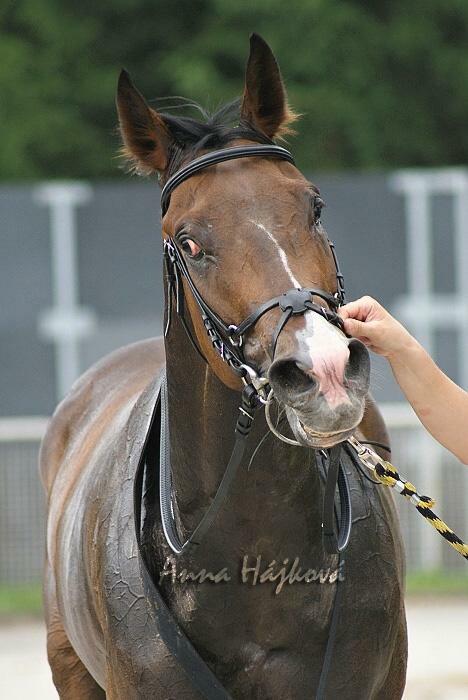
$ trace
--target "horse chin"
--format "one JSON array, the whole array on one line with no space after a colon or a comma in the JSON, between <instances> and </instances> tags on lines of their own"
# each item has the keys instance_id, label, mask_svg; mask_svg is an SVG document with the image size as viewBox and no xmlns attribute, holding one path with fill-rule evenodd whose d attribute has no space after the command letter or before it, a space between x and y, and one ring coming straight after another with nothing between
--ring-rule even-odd
<instances>
[{"instance_id":1,"label":"horse chin","mask_svg":"<svg viewBox=\"0 0 468 700\"><path fill-rule=\"evenodd\" d=\"M300 418L295 410L288 407L286 411L289 424L296 440L305 447L316 449L324 449L329 448L348 439L355 431L362 419L362 415L360 415L358 420L351 426L338 431L328 432L317 431L313 426L307 425L304 420Z\"/></svg>"}]
</instances>

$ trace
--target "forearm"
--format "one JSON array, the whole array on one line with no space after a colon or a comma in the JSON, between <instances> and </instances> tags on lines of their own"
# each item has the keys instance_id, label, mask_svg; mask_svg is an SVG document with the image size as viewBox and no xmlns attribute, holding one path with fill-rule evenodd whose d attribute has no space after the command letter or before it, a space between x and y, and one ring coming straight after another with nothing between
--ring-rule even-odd
<instances>
[{"instance_id":1,"label":"forearm","mask_svg":"<svg viewBox=\"0 0 468 700\"><path fill-rule=\"evenodd\" d=\"M440 369L420 344L410 336L401 351L388 357L394 375L403 392L426 429L442 444L464 463L468 465L468 393L451 381Z\"/></svg>"}]
</instances>

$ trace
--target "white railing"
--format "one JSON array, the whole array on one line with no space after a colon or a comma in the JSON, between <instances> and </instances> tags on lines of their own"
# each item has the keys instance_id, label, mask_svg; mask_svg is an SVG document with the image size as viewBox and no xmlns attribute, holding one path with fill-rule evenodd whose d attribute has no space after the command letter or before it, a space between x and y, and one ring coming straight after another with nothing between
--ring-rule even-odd
<instances>
[{"instance_id":1,"label":"white railing","mask_svg":"<svg viewBox=\"0 0 468 700\"><path fill-rule=\"evenodd\" d=\"M402 402L385 402L378 405L389 430L396 429L404 429L417 428L421 427L419 419L409 404Z\"/></svg>"},{"instance_id":2,"label":"white railing","mask_svg":"<svg viewBox=\"0 0 468 700\"><path fill-rule=\"evenodd\" d=\"M48 417L35 416L33 417L21 417L4 418L0 419L0 443L19 442L40 442L45 432L49 419Z\"/></svg>"},{"instance_id":3,"label":"white railing","mask_svg":"<svg viewBox=\"0 0 468 700\"><path fill-rule=\"evenodd\" d=\"M421 494L429 495L436 500L434 510L463 540L468 534L468 469L438 443L424 428L409 404L403 403L381 403L379 405L390 434L392 446L392 461L403 476L415 484ZM407 555L408 570L432 570L444 568L457 569L467 574L466 565L461 557L455 553L405 499L395 493L395 500L399 514Z\"/></svg>"},{"instance_id":4,"label":"white railing","mask_svg":"<svg viewBox=\"0 0 468 700\"><path fill-rule=\"evenodd\" d=\"M43 417L0 418L0 584L13 585L39 581L42 575L45 534L45 513L43 488L39 478L38 465L39 444L46 429L48 419Z\"/></svg>"},{"instance_id":5,"label":"white railing","mask_svg":"<svg viewBox=\"0 0 468 700\"><path fill-rule=\"evenodd\" d=\"M37 458L40 443L48 423L48 417L16 417L0 419L0 584L6 571L10 580L23 576L28 581L40 576L42 564L42 541L44 522L43 495L38 473ZM391 436L393 461L403 476L411 480L421 492L435 498L437 502L436 512L463 538L468 531L468 470L438 445L424 429L410 406L405 403L381 403L380 407ZM452 551L406 500L396 495L395 497L406 547L408 570L427 570L445 568L467 569L465 564L456 553Z\"/></svg>"}]
</instances>

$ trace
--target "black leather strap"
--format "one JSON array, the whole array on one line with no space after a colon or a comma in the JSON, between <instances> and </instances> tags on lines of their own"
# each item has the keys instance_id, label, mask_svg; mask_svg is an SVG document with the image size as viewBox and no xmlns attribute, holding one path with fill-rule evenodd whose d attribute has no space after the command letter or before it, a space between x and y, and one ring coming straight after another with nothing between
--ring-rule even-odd
<instances>
[{"instance_id":1,"label":"black leather strap","mask_svg":"<svg viewBox=\"0 0 468 700\"><path fill-rule=\"evenodd\" d=\"M323 662L318 688L316 694L315 700L325 700L326 696L326 690L334 649L338 627L339 617L344 588L344 582L337 575L335 594L329 631L326 649ZM345 560L343 554L340 552L337 569L339 573L344 570L343 564Z\"/></svg>"},{"instance_id":2,"label":"black leather strap","mask_svg":"<svg viewBox=\"0 0 468 700\"><path fill-rule=\"evenodd\" d=\"M292 313L303 313L309 309L314 310L320 310L321 308L311 300L313 296L318 296L326 301L333 309L337 309L339 305L338 301L333 295L318 288L309 288L305 289L293 289L263 303L236 327L236 329L232 334L233 337L240 337L258 322L259 319L268 311L278 306L283 310L290 308ZM336 314L332 311L333 318ZM339 319L336 323L339 324Z\"/></svg>"},{"instance_id":3,"label":"black leather strap","mask_svg":"<svg viewBox=\"0 0 468 700\"><path fill-rule=\"evenodd\" d=\"M322 527L323 542L325 551L330 554L336 554L344 551L348 544L351 531L352 521L351 500L347 478L340 461L341 451L341 443L329 449L328 468L325 489L323 504ZM340 509L339 532L337 537L335 529L334 504L337 482L340 496Z\"/></svg>"},{"instance_id":4,"label":"black leather strap","mask_svg":"<svg viewBox=\"0 0 468 700\"><path fill-rule=\"evenodd\" d=\"M255 410L252 402L249 398L250 385L243 390L235 432L235 440L233 449L222 479L212 500L200 522L187 540L182 542L178 534L171 505L172 493L172 478L171 473L167 383L165 374L161 386L161 418L160 477L159 481L161 520L166 540L175 554L179 555L188 550L194 545L199 545L214 520L226 498L230 486L236 474L244 454L247 440L252 424Z\"/></svg>"},{"instance_id":5,"label":"black leather strap","mask_svg":"<svg viewBox=\"0 0 468 700\"><path fill-rule=\"evenodd\" d=\"M226 161L240 158L257 156L264 157L270 156L282 159L287 161L294 165L295 161L291 153L284 148L273 144L256 144L258 145L233 147L213 151L195 159L172 176L166 183L163 188L161 195L161 207L162 217L166 213L169 205L171 192L183 182L204 168Z\"/></svg>"},{"instance_id":6,"label":"black leather strap","mask_svg":"<svg viewBox=\"0 0 468 700\"><path fill-rule=\"evenodd\" d=\"M153 465L159 446L159 432L155 435L153 426L157 426L160 420L160 394L156 403L149 429L141 455L134 481L134 513L135 535L138 548L138 558L144 592L149 603L153 608L160 635L166 646L185 674L189 682L207 700L232 700L231 696L198 653L190 641L167 605L159 589L155 584L146 563L141 543L141 509L144 474L148 458ZM154 454L148 455L150 435ZM154 469L156 477L158 471Z\"/></svg>"},{"instance_id":7,"label":"black leather strap","mask_svg":"<svg viewBox=\"0 0 468 700\"><path fill-rule=\"evenodd\" d=\"M159 393L134 480L134 513L135 535L138 548L138 557L144 591L148 600L154 609L160 634L168 650L174 657L195 689L208 700L232 700L231 696L216 677L185 634L167 605L152 577L147 565L141 543L141 508L144 476L146 467L152 470L157 482L159 475L156 465L161 451L161 429L157 427L163 425L161 410L161 395ZM332 659L338 624L343 585L338 578L327 645L322 670L316 695L316 700L324 700L327 682ZM333 463L333 468L327 479L327 483L333 484L337 463L339 464L339 446L337 446L330 457L330 469ZM242 414L244 418L240 425L240 430L247 434L251 423L251 418ZM343 517L344 492L340 491L341 508ZM335 496L336 482L335 478L333 489L328 491ZM351 509L349 503L348 510L351 523ZM342 552L338 561L342 563Z\"/></svg>"}]
</instances>

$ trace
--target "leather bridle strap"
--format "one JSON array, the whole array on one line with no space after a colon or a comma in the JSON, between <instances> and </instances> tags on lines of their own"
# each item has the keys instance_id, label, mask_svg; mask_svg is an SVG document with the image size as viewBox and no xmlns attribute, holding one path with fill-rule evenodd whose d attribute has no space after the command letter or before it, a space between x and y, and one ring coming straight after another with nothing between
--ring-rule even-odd
<instances>
[{"instance_id":1,"label":"leather bridle strap","mask_svg":"<svg viewBox=\"0 0 468 700\"><path fill-rule=\"evenodd\" d=\"M212 165L231 160L253 156L260 156L262 157L271 156L285 160L294 165L295 163L293 156L288 150L280 146L273 144L259 144L257 145L241 146L222 149L210 152L193 160L187 165L170 177L164 186L161 195L161 208L162 216L164 216L169 206L171 193L183 182L205 168Z\"/></svg>"},{"instance_id":2,"label":"leather bridle strap","mask_svg":"<svg viewBox=\"0 0 468 700\"><path fill-rule=\"evenodd\" d=\"M226 324L205 301L199 292L190 275L185 261L174 239L166 238L164 243L166 266L168 281L168 321L166 325L165 335L167 335L170 325L170 295L175 292L177 312L192 343L200 355L205 359L186 324L183 311L183 292L181 276L185 278L200 310L205 328L215 348L224 361L228 362L233 370L240 375L244 372L245 360L242 349L244 335L268 312L278 307L283 312L272 339L273 357L279 335L292 315L304 313L310 310L322 315L326 320L344 331L343 322L336 312L340 305L339 290L336 296L318 288L292 289L263 303L237 326ZM313 296L323 299L331 308L313 302Z\"/></svg>"},{"instance_id":3,"label":"leather bridle strap","mask_svg":"<svg viewBox=\"0 0 468 700\"><path fill-rule=\"evenodd\" d=\"M272 356L274 357L279 335L292 315L305 313L306 311L311 310L323 316L329 322L344 330L343 322L336 312L339 306L339 302L333 295L316 288L293 289L266 302L259 307L238 326L230 326L231 341L239 345L244 334L253 327L265 313L277 307L283 312L273 335L272 343L273 349ZM324 299L333 309L328 309L312 301L314 295Z\"/></svg>"},{"instance_id":4,"label":"leather bridle strap","mask_svg":"<svg viewBox=\"0 0 468 700\"><path fill-rule=\"evenodd\" d=\"M184 316L184 294L182 278L185 279L200 310L204 326L214 348L218 354L231 368L238 375L244 377L258 374L254 367L247 365L242 348L245 333L252 329L261 317L270 310L278 307L283 311L272 340L273 350L275 350L279 335L292 315L301 314L311 310L322 315L326 320L344 330L342 321L336 312L345 299L344 280L340 270L333 242L329 242L336 270L337 291L333 294L317 288L305 289L293 289L262 304L238 325L225 323L204 300L192 279L186 262L174 238L167 236L164 241L164 249L167 275L168 305L165 335L169 332L171 320L171 298L175 293L177 313L188 336L199 355L206 360ZM161 208L163 217L168 209L172 192L184 181L208 167L230 160L249 157L271 157L283 159L294 165L294 158L285 148L272 144L257 144L222 149L210 152L195 159L183 167L168 180L163 188L161 196ZM326 302L328 308L313 301L314 295Z\"/></svg>"},{"instance_id":5,"label":"leather bridle strap","mask_svg":"<svg viewBox=\"0 0 468 700\"><path fill-rule=\"evenodd\" d=\"M257 323L258 320L268 311L278 306L284 311L286 308L290 308L292 313L303 313L308 309L316 310L323 315L323 311L328 311L333 319L335 319L336 314L332 311L326 309L312 302L312 296L317 296L324 300L334 309L339 308L339 303L333 295L318 288L302 288L300 289L292 289L262 304L236 327L235 330L231 327L231 337L238 338L242 336ZM336 323L339 324L341 319L337 318Z\"/></svg>"}]
</instances>

